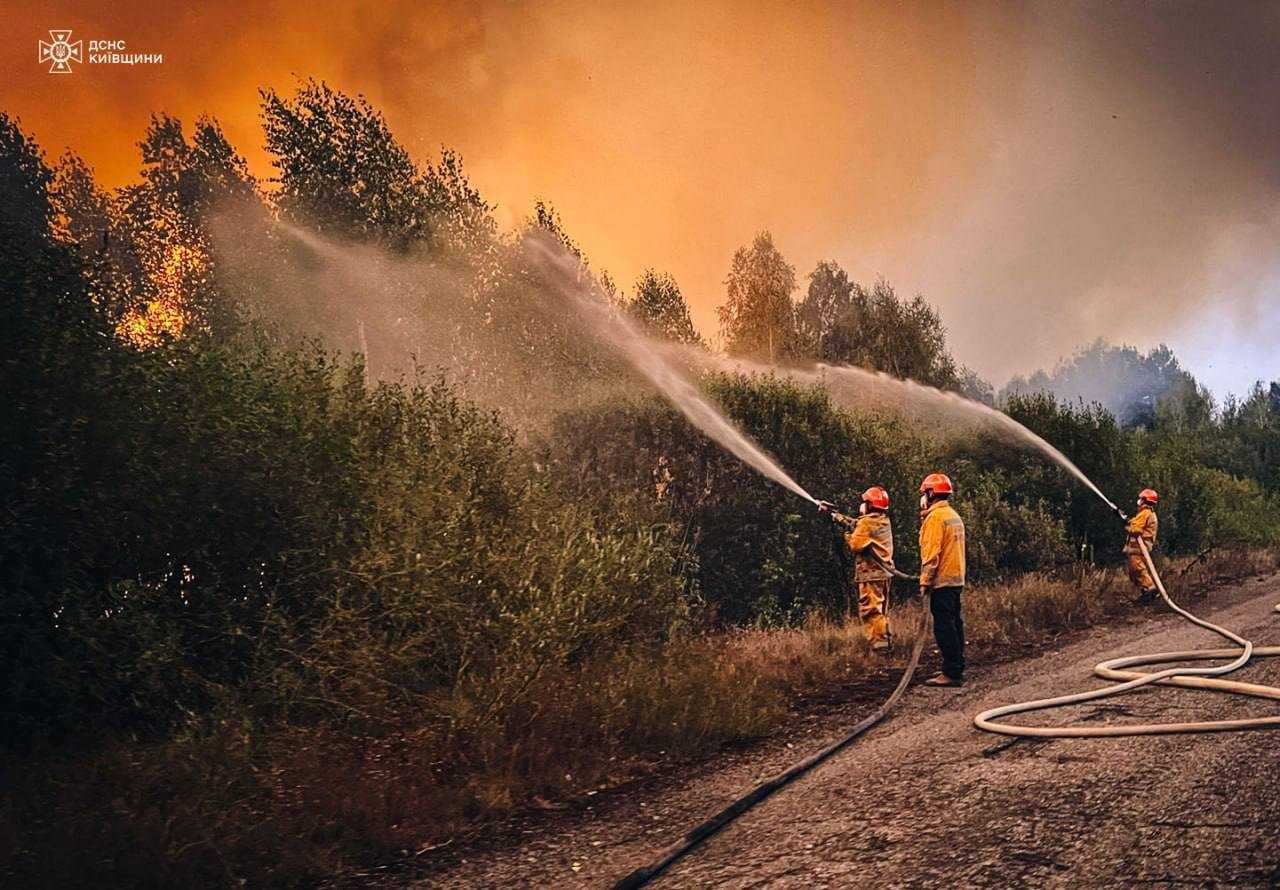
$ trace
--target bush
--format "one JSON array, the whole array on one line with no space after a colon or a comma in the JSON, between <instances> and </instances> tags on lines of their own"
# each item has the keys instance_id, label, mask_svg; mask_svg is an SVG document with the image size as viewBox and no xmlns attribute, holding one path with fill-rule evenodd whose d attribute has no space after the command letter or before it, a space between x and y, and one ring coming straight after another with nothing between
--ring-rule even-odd
<instances>
[{"instance_id":1,"label":"bush","mask_svg":"<svg viewBox=\"0 0 1280 890\"><path fill-rule=\"evenodd\" d=\"M298 657L287 669L297 675L286 687L392 723L420 721L422 708L457 727L473 727L495 719L526 696L541 672L592 657L627 642L664 640L688 614L678 569L680 550L668 525L599 514L559 499L522 459L511 434L495 417L461 400L444 382L426 386L380 386L374 393L367 441L370 501L358 544L346 565L336 566L328 585L317 592L320 620L300 633L290 622L277 629ZM285 700L274 687L266 698L277 703Z\"/></svg>"},{"instance_id":2,"label":"bush","mask_svg":"<svg viewBox=\"0 0 1280 890\"><path fill-rule=\"evenodd\" d=\"M92 464L84 460L73 483L79 490L45 543L71 557L56 588L11 559L9 596L24 595L29 606L9 611L7 705L24 720L5 725L9 744L85 724L156 733L245 697L277 715L354 714L412 706L401 693L434 696L443 719L454 696L484 687L501 704L541 665L569 660L622 639L660 637L685 617L677 545L666 525L598 515L555 497L515 447L513 434L494 416L466 403L444 381L385 384L366 392L360 364L342 363L313 344L285 348L259 337L250 342L184 347L127 357L115 390L90 407ZM20 490L9 501L27 511Z\"/></svg>"},{"instance_id":3,"label":"bush","mask_svg":"<svg viewBox=\"0 0 1280 890\"><path fill-rule=\"evenodd\" d=\"M1005 488L998 474L974 472L959 476L967 482L955 506L965 521L967 573L970 582L992 581L1025 572L1050 569L1070 561L1072 552L1064 522L1043 502L1028 504L1010 503L1000 495Z\"/></svg>"},{"instance_id":4,"label":"bush","mask_svg":"<svg viewBox=\"0 0 1280 890\"><path fill-rule=\"evenodd\" d=\"M694 554L689 566L696 589L720 622L794 620L812 609L836 610L849 602L847 551L832 524L809 504L721 450L664 403L608 404L561 415L540 450L556 486L587 502L621 506L667 517L680 526ZM717 376L707 379L707 388L728 414L811 493L854 510L864 487L879 483L895 493L913 490L920 474L919 443L901 425L837 410L824 390L766 377ZM908 560L914 551L916 508L900 499L891 508L898 541Z\"/></svg>"}]
</instances>

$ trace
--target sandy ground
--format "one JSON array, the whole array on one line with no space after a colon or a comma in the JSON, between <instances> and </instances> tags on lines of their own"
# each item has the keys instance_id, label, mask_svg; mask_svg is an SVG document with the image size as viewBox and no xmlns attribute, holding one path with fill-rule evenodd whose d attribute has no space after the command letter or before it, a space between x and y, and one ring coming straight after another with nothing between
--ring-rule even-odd
<instances>
[{"instance_id":1,"label":"sandy ground","mask_svg":"<svg viewBox=\"0 0 1280 890\"><path fill-rule=\"evenodd\" d=\"M858 743L744 816L671 868L653 887L843 887L866 882L885 887L964 886L1121 886L1280 887L1280 733L1265 732L1094 740L1028 741L989 735L972 728L972 715L991 706L1095 687L1092 664L1116 655L1222 645L1215 637L1166 612L1136 624L1099 628L1054 651L988 668L975 663L968 686L958 692L914 687L892 718ZM607 887L758 780L833 739L870 706L863 705L801 737L607 801L582 813L519 830L526 839L481 851L460 851L423 870L382 875L380 886L478 886ZM1277 703L1162 687L1034 717L1044 721L1152 722L1275 713ZM1280 575L1191 602L1191 608L1265 645L1280 642ZM1260 660L1233 677L1280 686L1280 658Z\"/></svg>"}]
</instances>

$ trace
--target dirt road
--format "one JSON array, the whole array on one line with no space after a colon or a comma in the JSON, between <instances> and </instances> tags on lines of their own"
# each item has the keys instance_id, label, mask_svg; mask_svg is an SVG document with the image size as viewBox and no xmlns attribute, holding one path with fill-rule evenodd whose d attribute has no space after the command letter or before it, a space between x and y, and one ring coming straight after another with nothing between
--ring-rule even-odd
<instances>
[{"instance_id":1,"label":"dirt road","mask_svg":"<svg viewBox=\"0 0 1280 890\"><path fill-rule=\"evenodd\" d=\"M913 687L898 713L868 737L743 817L672 868L654 887L842 887L869 881L876 886L1280 886L1280 732L1096 740L1018 741L979 732L971 726L972 715L987 707L1097 686L1090 668L1099 660L1124 654L1221 645L1216 638L1164 612L1148 621L1095 632L1040 657L974 670L971 683L959 693ZM604 886L630 870L779 764L750 761L617 806L511 849L461 861L425 880L432 886ZM1149 721L1272 714L1276 703L1161 687L1041 716L1041 720ZM1280 642L1280 617L1271 608L1280 598L1280 577L1272 576L1191 603L1191 609L1266 645ZM1280 658L1261 660L1234 677L1280 686Z\"/></svg>"}]
</instances>

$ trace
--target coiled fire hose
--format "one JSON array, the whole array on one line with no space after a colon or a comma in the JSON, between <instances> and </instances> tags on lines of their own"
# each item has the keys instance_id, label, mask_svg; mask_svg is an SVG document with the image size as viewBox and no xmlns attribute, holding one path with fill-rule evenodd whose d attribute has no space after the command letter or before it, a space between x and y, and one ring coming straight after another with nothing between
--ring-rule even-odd
<instances>
[{"instance_id":1,"label":"coiled fire hose","mask_svg":"<svg viewBox=\"0 0 1280 890\"><path fill-rule=\"evenodd\" d=\"M1084 692L1002 706L982 712L974 718L975 726L986 731L1017 737L1064 738L1112 737L1280 728L1280 716L1174 723L1097 726L1025 726L999 722L999 717L1077 704L1124 693L1154 683L1280 700L1280 688L1213 678L1238 670L1254 658L1280 655L1280 646L1257 647L1234 632L1187 612L1172 601L1165 588L1144 540L1137 538L1143 559L1164 602L1182 617L1237 644L1238 648L1175 651L1115 658L1096 664L1094 674L1121 683ZM1224 664L1207 667L1174 667L1152 672L1127 670L1135 666L1221 659L1232 659ZM1274 610L1280 612L1280 603Z\"/></svg>"},{"instance_id":2,"label":"coiled fire hose","mask_svg":"<svg viewBox=\"0 0 1280 890\"><path fill-rule=\"evenodd\" d=\"M922 614L910 656L897 686L877 710L852 727L847 734L832 744L757 785L688 832L679 840L662 851L653 862L632 871L614 884L614 890L630 890L641 887L662 873L674 863L738 817L785 786L843 750L860 736L883 720L888 715L907 689L919 664L930 621L929 594L927 588L922 595ZM896 578L918 582L918 576L909 575L888 564L883 563L872 552L871 557Z\"/></svg>"}]
</instances>

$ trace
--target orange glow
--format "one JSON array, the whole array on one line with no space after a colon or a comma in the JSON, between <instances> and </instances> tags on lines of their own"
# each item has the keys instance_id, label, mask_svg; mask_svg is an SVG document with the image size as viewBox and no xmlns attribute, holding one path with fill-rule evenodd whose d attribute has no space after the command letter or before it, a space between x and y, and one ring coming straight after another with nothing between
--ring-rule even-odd
<instances>
[{"instance_id":1,"label":"orange glow","mask_svg":"<svg viewBox=\"0 0 1280 890\"><path fill-rule=\"evenodd\" d=\"M85 156L107 186L137 181L137 144L153 111L166 111L190 126L201 112L214 115L259 178L273 175L259 126L259 87L290 93L298 78L314 77L371 100L418 162L432 161L442 144L453 148L505 227L528 215L536 198L552 202L596 269L605 269L626 290L649 265L675 275L702 334L713 335L730 256L766 228L803 279L819 259L836 259L860 282L884 275L904 294L922 292L943 314L957 358L996 380L1047 364L1100 335L1146 347L1163 340L1240 379L1277 373L1274 228L1280 216L1280 21L1269 4L985 2L676 2L596 3L579 0L333 3L269 0L252 4L15 0L6 6L7 39L0 48L0 107L18 115L54 158L68 146ZM75 39L121 39L131 51L164 53L162 66L77 65L71 75L50 75L37 61L37 44L52 28L71 28ZM1216 301L1214 333L1195 323L1207 299Z\"/></svg>"},{"instance_id":2,"label":"orange glow","mask_svg":"<svg viewBox=\"0 0 1280 890\"><path fill-rule=\"evenodd\" d=\"M156 2L80 4L57 16L44 1L20 0L10 19L23 24L3 56L0 79L15 89L4 101L55 157L68 145L85 157L108 186L136 181L140 164L136 146L152 111L167 111L189 125L204 111L216 116L258 177L274 172L261 146L257 90L268 86L288 94L299 77L316 76L345 91L365 93L420 162L431 161L442 144L461 151L470 175L507 226L527 215L538 197L553 202L598 269L606 268L627 288L649 264L674 273L690 300L695 322L710 332L731 252L767 226L803 271L834 250L833 238L879 242L936 208L974 157L968 122L973 73L968 17L959 6L862 4L659 3L627 7L576 2L390 3L325 7L293 0L221 8ZM35 42L51 27L73 28L73 38L124 38L130 50L163 52L163 66L79 66L71 76L52 77L35 62Z\"/></svg>"},{"instance_id":3,"label":"orange glow","mask_svg":"<svg viewBox=\"0 0 1280 890\"><path fill-rule=\"evenodd\" d=\"M155 261L145 260L148 296L128 311L117 326L117 335L138 348L154 347L168 338L178 338L189 330L195 319L191 304L194 288L206 278L209 268L206 256L200 248L184 244L166 243L155 254Z\"/></svg>"},{"instance_id":4,"label":"orange glow","mask_svg":"<svg viewBox=\"0 0 1280 890\"><path fill-rule=\"evenodd\" d=\"M141 350L158 345L166 339L179 337L187 327L188 317L179 302L166 298L146 302L143 306L129 311L117 326L117 336Z\"/></svg>"}]
</instances>

